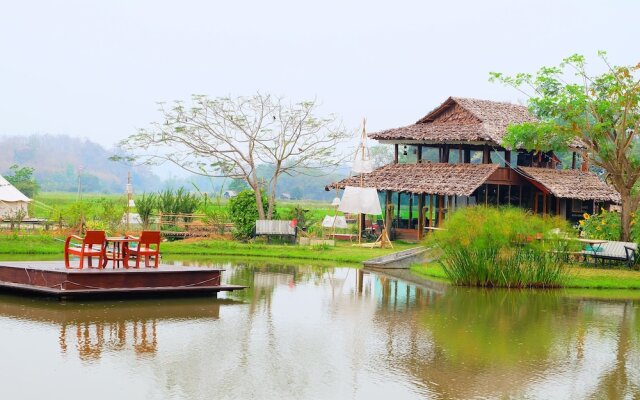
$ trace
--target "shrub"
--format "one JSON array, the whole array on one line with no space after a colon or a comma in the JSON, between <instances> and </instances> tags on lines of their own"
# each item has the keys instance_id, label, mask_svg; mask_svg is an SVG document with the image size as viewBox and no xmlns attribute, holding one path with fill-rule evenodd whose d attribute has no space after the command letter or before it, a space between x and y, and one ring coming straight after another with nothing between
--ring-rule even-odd
<instances>
[{"instance_id":1,"label":"shrub","mask_svg":"<svg viewBox=\"0 0 640 400\"><path fill-rule=\"evenodd\" d=\"M157 206L158 198L156 194L152 193L149 194L143 193L144 194L135 201L135 206L140 218L142 225L143 230L148 229L150 223L150 219L153 212Z\"/></svg>"},{"instance_id":2,"label":"shrub","mask_svg":"<svg viewBox=\"0 0 640 400\"><path fill-rule=\"evenodd\" d=\"M560 286L565 276L563 255L568 251L574 242L567 240L570 229L566 221L558 218L534 216L520 209L507 207L502 208L476 206L459 209L448 218L443 226L446 230L437 231L428 241L442 250L441 263L448 277L454 284L487 287L555 287Z\"/></svg>"},{"instance_id":3,"label":"shrub","mask_svg":"<svg viewBox=\"0 0 640 400\"><path fill-rule=\"evenodd\" d=\"M244 190L235 197L231 199L228 204L229 208L229 216L234 225L233 234L235 238L245 240L253 236L256 221L259 217L254 191L250 190ZM262 201L265 214L267 211L268 200L266 195L262 192Z\"/></svg>"},{"instance_id":4,"label":"shrub","mask_svg":"<svg viewBox=\"0 0 640 400\"><path fill-rule=\"evenodd\" d=\"M590 215L586 213L583 215L583 219L579 221L580 228L583 230L585 236L589 238L616 241L620 240L621 232L621 225L620 214L616 212L608 212L604 209L598 214ZM632 213L631 232L631 236L634 241L640 243L640 215Z\"/></svg>"}]
</instances>

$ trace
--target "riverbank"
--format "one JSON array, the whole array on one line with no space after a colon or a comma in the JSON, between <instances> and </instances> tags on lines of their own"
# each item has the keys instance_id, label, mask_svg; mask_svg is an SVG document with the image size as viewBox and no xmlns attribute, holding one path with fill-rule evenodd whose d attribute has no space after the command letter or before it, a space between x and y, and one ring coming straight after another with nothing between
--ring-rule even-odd
<instances>
[{"instance_id":1,"label":"riverbank","mask_svg":"<svg viewBox=\"0 0 640 400\"><path fill-rule=\"evenodd\" d=\"M201 240L187 240L162 243L161 248L163 255L172 257L179 256L238 256L261 257L276 259L289 259L331 261L342 263L360 263L368 259L417 246L413 244L395 241L393 249L367 248L353 246L348 242L337 242L335 246L305 246L286 244L244 243L231 240L209 239ZM47 235L1 235L0 240L0 259L4 255L8 255L14 258L20 255L30 256L41 255L58 255L62 257L64 246L64 238Z\"/></svg>"},{"instance_id":2,"label":"riverbank","mask_svg":"<svg viewBox=\"0 0 640 400\"><path fill-rule=\"evenodd\" d=\"M201 257L213 257L217 256L267 258L273 260L308 260L348 264L359 264L363 261L397 251L405 250L416 246L416 244L400 242L394 242L394 249L365 248L353 246L348 242L337 242L336 246L304 246L285 244L243 243L230 240L204 239L169 242L161 244L162 252L166 257L175 258L196 256ZM640 272L626 269L599 269L571 264L569 268L569 276L563 286L564 288L634 290L640 290ZM65 238L42 234L36 235L32 234L24 235L6 234L0 236L0 259L8 260L27 259L41 259L62 256ZM436 262L411 267L411 272L420 277L442 282L449 282L441 266Z\"/></svg>"},{"instance_id":3,"label":"riverbank","mask_svg":"<svg viewBox=\"0 0 640 400\"><path fill-rule=\"evenodd\" d=\"M568 277L563 284L563 288L570 289L611 289L640 290L640 271L626 269L610 268L604 269L568 264ZM415 265L411 267L411 272L421 277L445 282L449 281L441 265L436 262L432 262L422 265Z\"/></svg>"}]
</instances>

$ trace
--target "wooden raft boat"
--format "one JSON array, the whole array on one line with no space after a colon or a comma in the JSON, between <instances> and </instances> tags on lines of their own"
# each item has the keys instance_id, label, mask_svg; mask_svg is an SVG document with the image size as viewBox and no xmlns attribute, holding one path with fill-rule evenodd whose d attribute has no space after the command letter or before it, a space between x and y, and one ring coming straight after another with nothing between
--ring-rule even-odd
<instances>
[{"instance_id":1,"label":"wooden raft boat","mask_svg":"<svg viewBox=\"0 0 640 400\"><path fill-rule=\"evenodd\" d=\"M110 295L122 296L141 295L151 296L171 294L175 295L198 294L210 294L215 296L219 291L232 291L246 288L246 286L221 284L221 275L223 269L161 265L157 268L145 268L135 269L131 268L77 269L65 269L63 261L0 261L0 288L58 297L92 297Z\"/></svg>"},{"instance_id":2,"label":"wooden raft boat","mask_svg":"<svg viewBox=\"0 0 640 400\"><path fill-rule=\"evenodd\" d=\"M423 262L427 249L421 246L419 247L413 248L397 252L368 260L363 262L363 266L368 268L383 269L408 269L413 264Z\"/></svg>"}]
</instances>

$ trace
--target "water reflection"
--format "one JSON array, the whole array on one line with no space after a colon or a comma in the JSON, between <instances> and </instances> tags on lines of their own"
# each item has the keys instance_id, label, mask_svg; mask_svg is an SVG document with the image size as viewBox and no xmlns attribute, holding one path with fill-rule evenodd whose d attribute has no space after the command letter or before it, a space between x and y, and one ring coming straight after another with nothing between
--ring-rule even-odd
<instances>
[{"instance_id":1,"label":"water reflection","mask_svg":"<svg viewBox=\"0 0 640 400\"><path fill-rule=\"evenodd\" d=\"M117 379L128 397L201 399L218 395L223 398L441 398L640 398L640 307L637 300L612 300L592 298L587 294L561 291L513 291L456 289L410 283L390 275L327 265L287 265L277 261L254 260L213 262L204 258L193 262L227 269L223 276L226 282L250 287L222 298L167 299L126 302L59 303L0 295L0 336L4 343L26 344L14 350L30 359L1 378L7 390L19 390L18 379L35 363L44 364L52 373L42 379L52 384L69 373L82 377L76 385L90 387L94 375ZM114 387L96 394L95 398L113 398L118 389ZM44 394L34 387L28 387L32 398ZM27 336L11 334L18 328ZM37 341L40 351L29 349Z\"/></svg>"},{"instance_id":2,"label":"water reflection","mask_svg":"<svg viewBox=\"0 0 640 400\"><path fill-rule=\"evenodd\" d=\"M219 319L220 305L225 304L231 305L235 303L229 300L173 299L166 302L155 300L79 302L63 302L4 295L0 297L0 316L18 320L25 320L56 327L58 331L58 342L61 354L65 355L73 349L82 361L98 361L103 354L115 351L131 350L138 356L151 356L156 353L158 346L158 323L164 321L176 321L193 320L202 321Z\"/></svg>"}]
</instances>

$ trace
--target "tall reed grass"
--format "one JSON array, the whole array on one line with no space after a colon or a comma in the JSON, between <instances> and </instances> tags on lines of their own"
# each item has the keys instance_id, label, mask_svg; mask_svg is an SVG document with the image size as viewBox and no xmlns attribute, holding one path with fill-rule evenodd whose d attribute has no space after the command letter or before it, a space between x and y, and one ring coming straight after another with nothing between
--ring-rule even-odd
<instances>
[{"instance_id":1,"label":"tall reed grass","mask_svg":"<svg viewBox=\"0 0 640 400\"><path fill-rule=\"evenodd\" d=\"M564 257L574 244L568 239L571 229L565 221L557 218L543 218L532 215L520 209L487 207L478 206L461 209L452 214L442 227L446 230L438 231L429 239L431 244L441 249L442 253L440 261L447 276L454 284L470 286L519 288L530 287L560 287L567 276Z\"/></svg>"}]
</instances>

